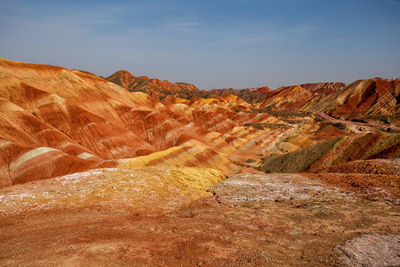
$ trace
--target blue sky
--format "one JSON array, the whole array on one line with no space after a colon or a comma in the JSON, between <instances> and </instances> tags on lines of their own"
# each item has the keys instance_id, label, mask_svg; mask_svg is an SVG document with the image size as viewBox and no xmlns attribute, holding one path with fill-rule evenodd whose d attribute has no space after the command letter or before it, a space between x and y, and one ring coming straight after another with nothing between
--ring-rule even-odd
<instances>
[{"instance_id":1,"label":"blue sky","mask_svg":"<svg viewBox=\"0 0 400 267\"><path fill-rule=\"evenodd\" d=\"M125 69L136 75L145 75L167 80L192 82L202 89L233 87L238 88L268 86L275 88L285 85L307 82L332 81L350 82L358 79L378 76L387 78L400 77L400 0L229 0L196 0L98 1L47 1L0 0L0 57L18 61L50 64L89 71L105 77L120 69Z\"/></svg>"}]
</instances>

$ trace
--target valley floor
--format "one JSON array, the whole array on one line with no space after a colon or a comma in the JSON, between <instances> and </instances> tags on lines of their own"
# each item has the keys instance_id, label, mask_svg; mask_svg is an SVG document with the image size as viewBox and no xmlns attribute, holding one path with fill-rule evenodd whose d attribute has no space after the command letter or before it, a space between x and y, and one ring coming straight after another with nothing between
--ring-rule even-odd
<instances>
[{"instance_id":1,"label":"valley floor","mask_svg":"<svg viewBox=\"0 0 400 267\"><path fill-rule=\"evenodd\" d=\"M25 265L39 266L54 265L72 266L76 265L103 266L127 265L142 266L340 266L346 264L353 266L400 266L400 207L396 197L387 192L380 198L369 199L348 187L336 188L325 182L322 173L314 177L310 174L237 174L209 188L206 196L197 196L190 202L171 200L161 199L163 194L148 190L142 196L152 200L145 205L166 205L166 201L173 201L172 210L140 209L131 194L137 189L137 185L121 188L113 173L113 182L119 198L107 199L98 198L85 202L77 201L73 190L84 191L91 183L90 178L83 176L82 181L75 181L70 189L64 189L66 195L83 205L69 205L67 200L59 204L48 200L59 197L51 189L66 187L65 180L52 179L1 189L0 196L3 204L0 211L0 265L8 266ZM6 206L18 193L23 194L39 185L47 192L44 205L24 210L34 198L21 196L22 201L13 206ZM106 181L114 170L108 170L98 176ZM179 198L184 199L188 195L182 194ZM195 187L189 183L186 188ZM205 173L214 177L214 173ZM92 188L93 193L99 188Z\"/></svg>"}]
</instances>

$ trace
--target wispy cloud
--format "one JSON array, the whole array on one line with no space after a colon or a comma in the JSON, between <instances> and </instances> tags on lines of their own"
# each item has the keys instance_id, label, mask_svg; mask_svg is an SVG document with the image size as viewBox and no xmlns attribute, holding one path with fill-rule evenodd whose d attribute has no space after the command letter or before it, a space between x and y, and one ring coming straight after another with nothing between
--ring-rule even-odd
<instances>
[{"instance_id":1,"label":"wispy cloud","mask_svg":"<svg viewBox=\"0 0 400 267\"><path fill-rule=\"evenodd\" d=\"M165 29L171 31L189 31L197 29L203 25L198 21L192 20L183 20L176 18L174 19L170 19L163 22L161 26Z\"/></svg>"}]
</instances>

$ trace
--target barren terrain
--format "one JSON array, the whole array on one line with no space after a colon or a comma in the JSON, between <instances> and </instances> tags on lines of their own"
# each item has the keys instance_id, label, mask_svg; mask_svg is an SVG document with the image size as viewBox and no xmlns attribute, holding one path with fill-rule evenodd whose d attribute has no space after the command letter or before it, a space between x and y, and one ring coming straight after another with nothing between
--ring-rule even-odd
<instances>
[{"instance_id":1,"label":"barren terrain","mask_svg":"<svg viewBox=\"0 0 400 267\"><path fill-rule=\"evenodd\" d=\"M145 77L136 77L126 71L119 71L105 79L88 72L47 65L16 62L0 58L0 265L5 266L114 266L118 265L155 266L400 266L400 79L366 79L347 84L333 82L287 86L272 90L266 87L239 90L224 89L205 92L188 83L173 83Z\"/></svg>"},{"instance_id":2,"label":"barren terrain","mask_svg":"<svg viewBox=\"0 0 400 267\"><path fill-rule=\"evenodd\" d=\"M352 259L351 252L343 253L342 246L351 239L371 234L388 238L399 250L398 241L400 230L400 208L389 195L385 200L368 200L354 192L333 187L318 180L311 180L300 174L243 174L230 177L209 190L214 195L191 202L171 211L166 210L167 203L157 200L147 202L148 211L138 208L129 190L121 191L118 182L114 181L116 197L112 199L91 201L83 205L56 205L26 210L22 208L30 204L29 197L21 195L29 189L42 183L29 184L1 191L3 204L12 201L18 192L23 200L11 208L18 213L8 213L1 209L0 262L4 265L28 264L37 266L63 264L70 265L155 265L168 266L177 265L194 266L198 265L211 266L261 266L340 266L347 261L352 266L370 260L376 242L362 244L356 248L363 251L361 259ZM63 199L73 199L90 185L80 182L74 194L62 195ZM391 257L392 266L400 263L400 256L387 254L384 259ZM161 203L164 210L152 209L154 201ZM155 196L151 191L140 196L146 200ZM168 200L169 204L176 203L176 199L183 198L176 195L175 200ZM38 193L49 191L44 187Z\"/></svg>"}]
</instances>

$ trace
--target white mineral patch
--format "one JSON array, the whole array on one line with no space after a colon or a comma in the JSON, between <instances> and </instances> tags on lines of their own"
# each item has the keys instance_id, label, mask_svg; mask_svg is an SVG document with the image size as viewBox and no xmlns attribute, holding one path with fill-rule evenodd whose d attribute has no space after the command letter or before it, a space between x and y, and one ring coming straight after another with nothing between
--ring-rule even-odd
<instances>
[{"instance_id":1,"label":"white mineral patch","mask_svg":"<svg viewBox=\"0 0 400 267\"><path fill-rule=\"evenodd\" d=\"M66 100L58 95L56 94L51 94L47 99L43 99L45 100L41 103L41 106L53 103L57 104L62 105L64 104Z\"/></svg>"},{"instance_id":2,"label":"white mineral patch","mask_svg":"<svg viewBox=\"0 0 400 267\"><path fill-rule=\"evenodd\" d=\"M132 149L130 147L126 146L121 146L123 147L116 147L110 150L109 153L112 155L117 155L121 153L130 153Z\"/></svg>"},{"instance_id":3,"label":"white mineral patch","mask_svg":"<svg viewBox=\"0 0 400 267\"><path fill-rule=\"evenodd\" d=\"M34 158L49 152L53 151L57 151L59 150L47 147L38 147L38 148L31 150L27 152L17 159L15 163L14 162L15 166L18 166L27 161Z\"/></svg>"},{"instance_id":4,"label":"white mineral patch","mask_svg":"<svg viewBox=\"0 0 400 267\"><path fill-rule=\"evenodd\" d=\"M367 234L351 239L341 246L334 248L342 254L341 259L346 266L365 267L400 266L400 235L386 235Z\"/></svg>"},{"instance_id":5,"label":"white mineral patch","mask_svg":"<svg viewBox=\"0 0 400 267\"><path fill-rule=\"evenodd\" d=\"M13 143L7 140L0 140L0 148L3 148L12 144Z\"/></svg>"},{"instance_id":6,"label":"white mineral patch","mask_svg":"<svg viewBox=\"0 0 400 267\"><path fill-rule=\"evenodd\" d=\"M7 102L2 104L2 109L9 111L7 112L14 111L19 111L26 112L26 111L17 105L14 105L16 104L9 102Z\"/></svg>"},{"instance_id":7,"label":"white mineral patch","mask_svg":"<svg viewBox=\"0 0 400 267\"><path fill-rule=\"evenodd\" d=\"M76 156L83 159L87 159L92 157L96 157L94 155L86 152L84 152Z\"/></svg>"},{"instance_id":8,"label":"white mineral patch","mask_svg":"<svg viewBox=\"0 0 400 267\"><path fill-rule=\"evenodd\" d=\"M341 190L331 187L323 186L319 182L311 181L300 175L294 174L269 174L265 175L261 174L241 174L232 176L215 187L215 192L224 194L223 199L228 202L259 201L273 201L277 199L297 200L318 199L334 194L338 199L353 199L352 194L340 191Z\"/></svg>"},{"instance_id":9,"label":"white mineral patch","mask_svg":"<svg viewBox=\"0 0 400 267\"><path fill-rule=\"evenodd\" d=\"M252 186L257 186L260 184L246 181L236 180L228 180L223 183L226 185L237 185L241 186L245 185Z\"/></svg>"},{"instance_id":10,"label":"white mineral patch","mask_svg":"<svg viewBox=\"0 0 400 267\"><path fill-rule=\"evenodd\" d=\"M54 178L58 181L61 181L61 184L64 185L70 183L75 183L79 182L79 180L87 178L93 176L97 176L102 174L106 172L110 172L118 170L119 169L113 168L106 168L102 169L96 169L83 172L81 172L70 174L56 178Z\"/></svg>"},{"instance_id":11,"label":"white mineral patch","mask_svg":"<svg viewBox=\"0 0 400 267\"><path fill-rule=\"evenodd\" d=\"M177 111L178 110L182 111L188 108L189 107L185 104L179 103L177 104L175 104L174 107Z\"/></svg>"},{"instance_id":12,"label":"white mineral patch","mask_svg":"<svg viewBox=\"0 0 400 267\"><path fill-rule=\"evenodd\" d=\"M155 108L156 110L165 109L165 105L161 104L163 103L158 102L155 106Z\"/></svg>"},{"instance_id":13,"label":"white mineral patch","mask_svg":"<svg viewBox=\"0 0 400 267\"><path fill-rule=\"evenodd\" d=\"M16 194L8 195L7 197L10 201L10 199L13 200L21 200L25 198L33 198L34 196L33 194L27 193L18 193L20 194Z\"/></svg>"}]
</instances>

